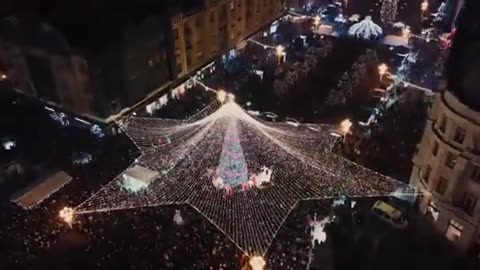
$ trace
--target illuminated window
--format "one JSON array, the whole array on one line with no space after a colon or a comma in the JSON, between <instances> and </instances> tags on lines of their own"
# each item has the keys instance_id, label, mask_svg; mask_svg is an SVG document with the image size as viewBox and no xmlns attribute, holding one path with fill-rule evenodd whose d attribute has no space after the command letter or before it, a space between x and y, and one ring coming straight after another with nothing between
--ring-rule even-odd
<instances>
[{"instance_id":1,"label":"illuminated window","mask_svg":"<svg viewBox=\"0 0 480 270\"><path fill-rule=\"evenodd\" d=\"M445 165L450 168L453 169L455 167L457 160L457 156L449 152L447 155L445 162Z\"/></svg>"},{"instance_id":2,"label":"illuminated window","mask_svg":"<svg viewBox=\"0 0 480 270\"><path fill-rule=\"evenodd\" d=\"M442 194L444 194L448 187L448 181L447 179L443 177L439 177L436 188L437 193Z\"/></svg>"},{"instance_id":3,"label":"illuminated window","mask_svg":"<svg viewBox=\"0 0 480 270\"><path fill-rule=\"evenodd\" d=\"M478 197L474 195L476 194L470 193L465 193L463 199L461 206L461 207L465 212L471 216L472 216L477 202Z\"/></svg>"},{"instance_id":4,"label":"illuminated window","mask_svg":"<svg viewBox=\"0 0 480 270\"><path fill-rule=\"evenodd\" d=\"M432 148L432 152L433 156L437 156L439 147L438 143L435 141Z\"/></svg>"},{"instance_id":5,"label":"illuminated window","mask_svg":"<svg viewBox=\"0 0 480 270\"><path fill-rule=\"evenodd\" d=\"M439 214L439 212L434 202L432 200L427 207L427 213L425 214L431 215L434 221L436 222L438 218Z\"/></svg>"},{"instance_id":6,"label":"illuminated window","mask_svg":"<svg viewBox=\"0 0 480 270\"><path fill-rule=\"evenodd\" d=\"M445 132L447 123L447 120L445 116L442 116L440 122L439 126L439 130L443 133Z\"/></svg>"},{"instance_id":7,"label":"illuminated window","mask_svg":"<svg viewBox=\"0 0 480 270\"><path fill-rule=\"evenodd\" d=\"M462 127L457 127L455 130L454 136L453 140L458 143L461 144L463 144L465 137L465 129L461 128Z\"/></svg>"},{"instance_id":8,"label":"illuminated window","mask_svg":"<svg viewBox=\"0 0 480 270\"><path fill-rule=\"evenodd\" d=\"M471 179L478 183L480 183L480 166L476 165L474 165L473 170L471 175Z\"/></svg>"},{"instance_id":9,"label":"illuminated window","mask_svg":"<svg viewBox=\"0 0 480 270\"><path fill-rule=\"evenodd\" d=\"M452 219L449 224L449 225L445 234L446 238L454 242L459 240L462 234L463 230L463 226L458 222Z\"/></svg>"},{"instance_id":10,"label":"illuminated window","mask_svg":"<svg viewBox=\"0 0 480 270\"><path fill-rule=\"evenodd\" d=\"M426 165L428 166L424 169L423 174L423 178L426 183L428 183L431 172L432 169L430 165Z\"/></svg>"}]
</instances>

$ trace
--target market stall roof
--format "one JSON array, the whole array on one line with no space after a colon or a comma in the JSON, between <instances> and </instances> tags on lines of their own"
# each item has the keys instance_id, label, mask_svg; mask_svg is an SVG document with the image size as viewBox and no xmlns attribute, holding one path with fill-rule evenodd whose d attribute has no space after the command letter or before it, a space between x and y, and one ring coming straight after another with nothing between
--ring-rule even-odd
<instances>
[{"instance_id":1,"label":"market stall roof","mask_svg":"<svg viewBox=\"0 0 480 270\"><path fill-rule=\"evenodd\" d=\"M38 181L12 196L11 201L14 202L24 209L29 209L37 205L71 181L72 177L63 171L57 171Z\"/></svg>"},{"instance_id":2,"label":"market stall roof","mask_svg":"<svg viewBox=\"0 0 480 270\"><path fill-rule=\"evenodd\" d=\"M133 178L139 181L147 183L150 183L158 177L158 172L138 165L136 165L126 170L123 175L126 177Z\"/></svg>"}]
</instances>

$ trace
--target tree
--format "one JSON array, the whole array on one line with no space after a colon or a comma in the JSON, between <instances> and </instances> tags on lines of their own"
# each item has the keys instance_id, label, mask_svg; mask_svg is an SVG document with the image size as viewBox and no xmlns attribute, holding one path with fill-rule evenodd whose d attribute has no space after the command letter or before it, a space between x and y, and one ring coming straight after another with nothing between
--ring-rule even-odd
<instances>
[{"instance_id":1,"label":"tree","mask_svg":"<svg viewBox=\"0 0 480 270\"><path fill-rule=\"evenodd\" d=\"M233 188L237 187L247 182L248 176L247 166L243 152L240 142L238 126L237 125L237 121L233 120L228 125L225 135L220 159L218 169L218 176L222 178L225 185L228 185Z\"/></svg>"},{"instance_id":2,"label":"tree","mask_svg":"<svg viewBox=\"0 0 480 270\"><path fill-rule=\"evenodd\" d=\"M380 14L381 21L384 23L392 23L395 21L397 13L398 0L383 0L382 3Z\"/></svg>"}]
</instances>

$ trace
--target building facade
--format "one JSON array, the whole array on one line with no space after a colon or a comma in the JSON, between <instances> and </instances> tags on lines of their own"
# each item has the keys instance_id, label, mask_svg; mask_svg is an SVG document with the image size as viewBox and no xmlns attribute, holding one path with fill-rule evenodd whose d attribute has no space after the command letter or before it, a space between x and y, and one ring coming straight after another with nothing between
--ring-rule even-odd
<instances>
[{"instance_id":1,"label":"building facade","mask_svg":"<svg viewBox=\"0 0 480 270\"><path fill-rule=\"evenodd\" d=\"M428 119L423 138L418 146L418 150L413 159L414 165L411 177L411 184L422 189L424 193L420 200L420 210L431 219L437 229L456 245L461 251L476 250L480 247L480 204L477 200L480 196L480 111L473 110L465 105L451 91L444 91L436 96L434 103L428 114Z\"/></svg>"},{"instance_id":2,"label":"building facade","mask_svg":"<svg viewBox=\"0 0 480 270\"><path fill-rule=\"evenodd\" d=\"M175 48L176 67L176 77L180 78L211 61L215 57L226 52L267 24L273 21L282 15L284 11L284 4L282 0L204 0L202 9L186 14L178 14L172 18L172 22Z\"/></svg>"},{"instance_id":3,"label":"building facade","mask_svg":"<svg viewBox=\"0 0 480 270\"><path fill-rule=\"evenodd\" d=\"M166 1L144 0L140 3L122 4L112 0L98 0L86 5L81 1L73 2L60 7L53 7L54 13L25 18L13 16L0 21L0 81L8 81L17 91L77 115L81 115L103 122L109 122L128 108L134 107L143 102L153 92L166 92L189 74L235 46L240 42L280 16L283 11L283 0L170 0Z\"/></svg>"},{"instance_id":4,"label":"building facade","mask_svg":"<svg viewBox=\"0 0 480 270\"><path fill-rule=\"evenodd\" d=\"M68 39L63 32L44 21L33 21L23 18L11 17L1 21L0 52L0 71L5 75L12 87L17 91L64 109L68 112L100 120L106 119L111 115L119 113L123 108L133 105L149 93L174 79L174 67L169 64L174 62L169 56L173 43L168 37L165 24L169 20L158 16L147 16L137 23L126 23L119 29L106 27L98 31L97 35L104 35L104 38L94 39L88 44L77 44Z\"/></svg>"}]
</instances>

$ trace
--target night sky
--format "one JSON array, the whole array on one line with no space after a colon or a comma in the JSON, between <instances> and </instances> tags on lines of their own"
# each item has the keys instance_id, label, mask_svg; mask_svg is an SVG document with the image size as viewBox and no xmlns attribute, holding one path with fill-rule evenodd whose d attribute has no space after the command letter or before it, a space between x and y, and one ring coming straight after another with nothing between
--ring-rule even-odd
<instances>
[{"instance_id":1,"label":"night sky","mask_svg":"<svg viewBox=\"0 0 480 270\"><path fill-rule=\"evenodd\" d=\"M470 107L480 111L480 101L478 83L478 77L480 73L480 17L477 15L480 10L480 1L476 0L466 0L465 8L463 10L458 21L457 30L450 57L447 67L448 71L447 80L448 78L448 86L451 91L455 92L462 101Z\"/></svg>"}]
</instances>

